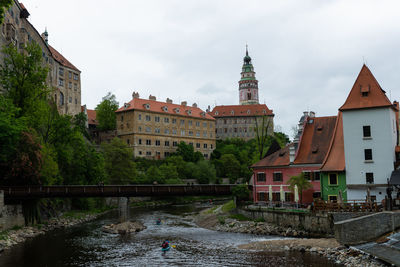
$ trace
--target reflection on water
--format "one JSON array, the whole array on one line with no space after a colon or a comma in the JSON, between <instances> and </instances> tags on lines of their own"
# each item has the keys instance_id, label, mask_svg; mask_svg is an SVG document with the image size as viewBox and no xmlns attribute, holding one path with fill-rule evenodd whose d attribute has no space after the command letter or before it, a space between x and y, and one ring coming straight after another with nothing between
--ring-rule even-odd
<instances>
[{"instance_id":1,"label":"reflection on water","mask_svg":"<svg viewBox=\"0 0 400 267\"><path fill-rule=\"evenodd\" d=\"M117 222L117 212L109 213L102 219L79 226L64 230L57 230L43 236L39 236L0 255L0 266L4 267L29 266L124 266L267 266L338 266L323 258L314 255L291 252L272 253L268 252L247 251L236 249L237 245L272 238L252 235L218 232L196 227L189 219L185 219L182 215L186 215L196 211L196 207L190 205L153 209L131 209L131 220L141 220L148 228L142 232L126 236L121 236L101 232L101 225ZM161 252L161 244L167 238L173 246L177 246L163 256ZM162 225L156 225L155 222L159 217L162 221Z\"/></svg>"}]
</instances>

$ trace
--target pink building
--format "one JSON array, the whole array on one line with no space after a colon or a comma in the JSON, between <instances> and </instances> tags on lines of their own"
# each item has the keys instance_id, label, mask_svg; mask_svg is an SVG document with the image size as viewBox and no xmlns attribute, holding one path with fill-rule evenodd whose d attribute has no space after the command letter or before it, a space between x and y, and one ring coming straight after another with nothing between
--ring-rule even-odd
<instances>
[{"instance_id":1,"label":"pink building","mask_svg":"<svg viewBox=\"0 0 400 267\"><path fill-rule=\"evenodd\" d=\"M334 131L336 120L336 116L324 117L314 117L314 112L305 112L299 123L299 132L294 142L266 157L253 165L253 196L254 202L266 201L270 201L270 192L272 192L272 201L281 201L281 192L283 192L286 202L294 202L294 196L287 183L290 178L303 172L310 181L313 187L303 192L303 203L311 203L315 197L321 197L320 184L320 174L319 170L328 150L331 139Z\"/></svg>"}]
</instances>

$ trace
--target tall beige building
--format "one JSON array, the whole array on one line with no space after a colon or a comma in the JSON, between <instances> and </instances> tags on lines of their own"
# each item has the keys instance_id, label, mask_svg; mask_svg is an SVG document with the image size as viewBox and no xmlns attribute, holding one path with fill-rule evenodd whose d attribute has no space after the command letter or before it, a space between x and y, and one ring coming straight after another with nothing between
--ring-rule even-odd
<instances>
[{"instance_id":1,"label":"tall beige building","mask_svg":"<svg viewBox=\"0 0 400 267\"><path fill-rule=\"evenodd\" d=\"M81 89L80 76L81 72L70 62L56 50L48 44L48 35L47 31L41 35L28 20L30 14L24 5L14 0L13 4L5 13L4 21L1 26L0 43L1 47L12 44L21 50L30 42L36 42L42 48L43 64L47 64L49 68L49 74L47 78L47 83L53 90L52 96L54 99L60 114L67 114L74 115L81 112ZM0 52L0 63L3 63L4 54Z\"/></svg>"},{"instance_id":2,"label":"tall beige building","mask_svg":"<svg viewBox=\"0 0 400 267\"><path fill-rule=\"evenodd\" d=\"M216 144L215 131L215 119L211 116L197 107L197 105L188 106L185 101L180 104L173 104L172 100L168 99L164 102L156 101L156 97L150 95L149 99L140 99L138 93L133 93L133 99L117 110L117 135L131 147L133 148L135 157L143 157L157 159L162 159L176 151L178 144L182 141L193 146L195 151L199 151L203 154L204 158L209 159L212 152L215 148Z\"/></svg>"}]
</instances>

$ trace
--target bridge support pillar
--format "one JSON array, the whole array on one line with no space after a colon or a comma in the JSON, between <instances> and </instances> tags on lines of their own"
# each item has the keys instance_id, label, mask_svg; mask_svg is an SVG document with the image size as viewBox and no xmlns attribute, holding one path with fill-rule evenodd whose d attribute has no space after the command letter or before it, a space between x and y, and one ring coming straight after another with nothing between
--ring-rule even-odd
<instances>
[{"instance_id":1,"label":"bridge support pillar","mask_svg":"<svg viewBox=\"0 0 400 267\"><path fill-rule=\"evenodd\" d=\"M129 198L127 197L119 197L118 200L119 219L119 220L121 223L127 221L129 217Z\"/></svg>"}]
</instances>

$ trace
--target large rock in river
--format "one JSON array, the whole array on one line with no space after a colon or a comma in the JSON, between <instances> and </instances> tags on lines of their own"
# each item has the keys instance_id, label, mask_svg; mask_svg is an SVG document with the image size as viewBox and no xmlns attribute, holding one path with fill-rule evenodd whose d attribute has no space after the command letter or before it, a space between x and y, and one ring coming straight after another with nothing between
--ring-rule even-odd
<instances>
[{"instance_id":1,"label":"large rock in river","mask_svg":"<svg viewBox=\"0 0 400 267\"><path fill-rule=\"evenodd\" d=\"M134 232L138 232L143 230L147 228L140 222L132 222L128 221L126 222L125 222L117 224L105 225L102 230L105 232L116 234L125 234Z\"/></svg>"}]
</instances>

